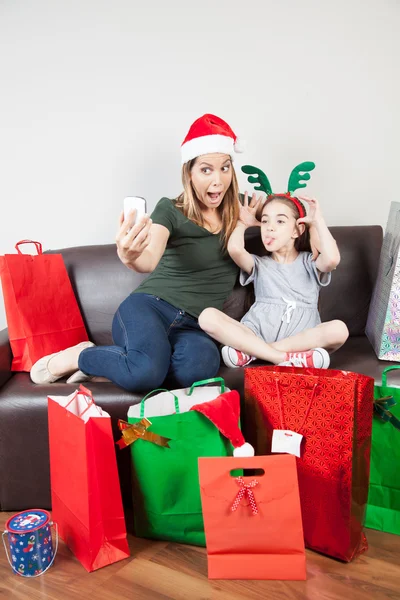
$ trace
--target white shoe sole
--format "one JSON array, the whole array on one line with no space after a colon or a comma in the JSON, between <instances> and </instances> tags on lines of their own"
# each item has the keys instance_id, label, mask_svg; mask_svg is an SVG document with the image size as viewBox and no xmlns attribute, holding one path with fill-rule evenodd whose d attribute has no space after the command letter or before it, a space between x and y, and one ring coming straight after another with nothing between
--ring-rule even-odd
<instances>
[{"instance_id":1,"label":"white shoe sole","mask_svg":"<svg viewBox=\"0 0 400 600\"><path fill-rule=\"evenodd\" d=\"M239 368L239 366L234 364L231 360L229 356L229 346L223 346L221 350L221 353L224 364L229 368Z\"/></svg>"},{"instance_id":2,"label":"white shoe sole","mask_svg":"<svg viewBox=\"0 0 400 600\"><path fill-rule=\"evenodd\" d=\"M330 363L330 357L328 352L323 348L317 348L313 349L313 352L317 352L320 356L322 365L314 368L319 368L326 369L329 367Z\"/></svg>"}]
</instances>

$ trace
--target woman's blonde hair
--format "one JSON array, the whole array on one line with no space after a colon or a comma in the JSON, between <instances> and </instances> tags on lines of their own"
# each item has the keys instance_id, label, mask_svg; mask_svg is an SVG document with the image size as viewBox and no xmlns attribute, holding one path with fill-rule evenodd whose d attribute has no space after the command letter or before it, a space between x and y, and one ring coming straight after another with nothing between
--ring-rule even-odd
<instances>
[{"instance_id":1,"label":"woman's blonde hair","mask_svg":"<svg viewBox=\"0 0 400 600\"><path fill-rule=\"evenodd\" d=\"M176 200L176 207L189 219L203 228L206 221L203 216L196 193L191 180L191 171L197 159L196 158L182 165L182 176L183 192ZM221 216L222 224L222 240L225 249L229 238L236 226L239 216L239 189L235 171L232 166L232 181L218 209Z\"/></svg>"}]
</instances>

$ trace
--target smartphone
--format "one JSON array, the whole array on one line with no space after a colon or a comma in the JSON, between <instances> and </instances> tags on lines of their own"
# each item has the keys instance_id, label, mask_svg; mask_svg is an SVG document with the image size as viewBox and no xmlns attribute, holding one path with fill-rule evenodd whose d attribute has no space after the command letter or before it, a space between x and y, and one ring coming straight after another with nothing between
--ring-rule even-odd
<instances>
[{"instance_id":1,"label":"smartphone","mask_svg":"<svg viewBox=\"0 0 400 600\"><path fill-rule=\"evenodd\" d=\"M129 213L132 209L136 209L136 215L134 225L145 215L147 207L146 206L146 200L142 197L136 196L131 197L124 197L124 219L126 219Z\"/></svg>"}]
</instances>

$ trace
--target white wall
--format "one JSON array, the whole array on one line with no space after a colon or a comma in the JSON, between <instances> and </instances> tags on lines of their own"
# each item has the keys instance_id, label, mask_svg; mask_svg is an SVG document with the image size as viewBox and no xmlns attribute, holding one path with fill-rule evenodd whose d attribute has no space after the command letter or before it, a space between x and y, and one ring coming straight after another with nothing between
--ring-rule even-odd
<instances>
[{"instance_id":1,"label":"white wall","mask_svg":"<svg viewBox=\"0 0 400 600\"><path fill-rule=\"evenodd\" d=\"M23 237L42 241L44 249L113 242L124 195L145 195L151 209L162 195L175 196L180 190L180 144L192 120L209 111L227 119L237 134L246 139L248 151L236 164L254 163L266 171L275 190L284 191L291 168L303 160L314 160L317 165L307 191L320 199L329 225L385 224L391 199L397 199L399 152L399 56L400 6L397 0L228 0L139 0L1 0L0 5L0 191L1 207L0 254L13 252L14 244ZM247 187L244 174L239 175L242 191ZM6 323L0 306L0 329Z\"/></svg>"}]
</instances>

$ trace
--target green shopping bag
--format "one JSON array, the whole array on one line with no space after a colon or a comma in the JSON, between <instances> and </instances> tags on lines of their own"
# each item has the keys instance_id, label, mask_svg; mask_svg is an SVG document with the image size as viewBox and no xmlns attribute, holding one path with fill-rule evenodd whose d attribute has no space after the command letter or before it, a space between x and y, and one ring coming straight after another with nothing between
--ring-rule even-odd
<instances>
[{"instance_id":1,"label":"green shopping bag","mask_svg":"<svg viewBox=\"0 0 400 600\"><path fill-rule=\"evenodd\" d=\"M192 406L204 406L212 400L224 397L223 413L234 416L236 428L243 442L243 437L237 426L240 414L240 398L238 392L234 391L226 393L223 379L215 378L194 383L190 389L178 390L155 390L142 399L138 416L139 405L129 408L127 423L142 427L147 439L137 439L131 446L134 520L135 534L139 537L172 541L194 545L205 546L205 539L199 483L198 457L221 457L232 456L232 446L229 440L223 436L211 420L195 409L191 410ZM205 387L206 383L219 383L218 387ZM163 392L156 396L148 397L156 392Z\"/></svg>"},{"instance_id":2,"label":"green shopping bag","mask_svg":"<svg viewBox=\"0 0 400 600\"><path fill-rule=\"evenodd\" d=\"M382 386L375 385L374 417L373 421L371 457L370 482L368 501L365 522L366 527L400 535L400 387L387 387L387 372L396 369L400 369L400 365L387 367L382 374Z\"/></svg>"}]
</instances>

